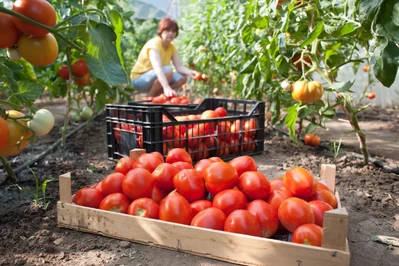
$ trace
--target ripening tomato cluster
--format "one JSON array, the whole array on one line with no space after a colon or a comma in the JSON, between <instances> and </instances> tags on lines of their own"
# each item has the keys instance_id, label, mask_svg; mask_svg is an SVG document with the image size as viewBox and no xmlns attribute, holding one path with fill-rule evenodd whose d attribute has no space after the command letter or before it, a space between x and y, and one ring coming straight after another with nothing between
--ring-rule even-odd
<instances>
[{"instance_id":1,"label":"ripening tomato cluster","mask_svg":"<svg viewBox=\"0 0 399 266\"><path fill-rule=\"evenodd\" d=\"M243 120L242 118L232 117L231 121L210 121L208 120L228 117L228 111L223 107L218 107L213 110L206 110L199 114L194 114L182 116L175 116L175 119L182 123L172 126L165 126L162 128L163 148L163 154L167 154L170 149L177 148L186 148L194 161L214 156L222 157L231 154L237 154L241 152L255 151L256 147L256 133L258 129L256 119L249 119ZM118 123L114 129L114 136L118 144L121 143L121 131L128 131L135 134L138 148L143 148L143 131L141 126L123 123ZM171 121L165 114L162 121L166 124ZM189 121L197 121L191 123Z\"/></svg>"},{"instance_id":2,"label":"ripening tomato cluster","mask_svg":"<svg viewBox=\"0 0 399 266\"><path fill-rule=\"evenodd\" d=\"M71 69L73 76L74 81L77 85L81 86L85 86L89 84L90 82L90 71L86 63L86 59L78 59L72 64ZM65 80L69 80L70 76L69 68L66 64L60 66L58 70L58 74L61 78Z\"/></svg>"},{"instance_id":3,"label":"ripening tomato cluster","mask_svg":"<svg viewBox=\"0 0 399 266\"><path fill-rule=\"evenodd\" d=\"M4 13L0 13L0 48L7 48L10 59L17 60L22 57L31 64L37 66L45 66L54 62L58 54L58 44L54 36L45 29L21 19ZM12 10L30 19L49 27L54 27L56 24L56 12L50 3L45 0L18 0L14 2Z\"/></svg>"},{"instance_id":4,"label":"ripening tomato cluster","mask_svg":"<svg viewBox=\"0 0 399 266\"><path fill-rule=\"evenodd\" d=\"M287 230L293 233L293 241L313 245L321 245L321 228L323 221L324 212L337 207L337 201L334 196L325 185L319 182L304 168L296 167L287 171L284 177L270 181L265 175L257 171L257 164L251 156L240 156L226 163L218 157L200 160L193 166L191 157L184 149L176 148L169 151L165 158L158 152L147 153L142 155L135 161L127 157L121 158L116 165L114 173L108 175L101 181L93 186L80 189L73 198L73 202L79 205L176 223L211 229L268 238L273 236L277 230Z\"/></svg>"},{"instance_id":5,"label":"ripening tomato cluster","mask_svg":"<svg viewBox=\"0 0 399 266\"><path fill-rule=\"evenodd\" d=\"M54 125L54 118L51 112L45 109L39 109L30 120L25 114L15 110L9 110L5 111L5 118L0 116L0 156L13 156L21 152L29 142L32 136L44 136L50 132Z\"/></svg>"}]
</instances>

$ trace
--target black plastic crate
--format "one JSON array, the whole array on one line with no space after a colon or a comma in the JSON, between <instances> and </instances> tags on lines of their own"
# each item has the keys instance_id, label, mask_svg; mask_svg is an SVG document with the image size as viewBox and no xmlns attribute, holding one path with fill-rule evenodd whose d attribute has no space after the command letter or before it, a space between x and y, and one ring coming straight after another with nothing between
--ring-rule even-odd
<instances>
[{"instance_id":1,"label":"black plastic crate","mask_svg":"<svg viewBox=\"0 0 399 266\"><path fill-rule=\"evenodd\" d=\"M180 147L185 148L191 155L194 161L215 156L228 160L243 155L250 155L262 153L264 149L264 136L265 102L261 101L253 101L205 98L199 105L180 108L167 105L150 105L141 103L131 102L127 105L106 104L106 113L108 156L111 160L118 160L123 156L128 156L131 149L138 148L143 148L148 152L158 151L166 156L168 149ZM203 119L199 117L205 110L214 110L220 106L224 107L228 113L226 117L207 119ZM193 120L183 120L189 117L198 116Z\"/></svg>"}]
</instances>

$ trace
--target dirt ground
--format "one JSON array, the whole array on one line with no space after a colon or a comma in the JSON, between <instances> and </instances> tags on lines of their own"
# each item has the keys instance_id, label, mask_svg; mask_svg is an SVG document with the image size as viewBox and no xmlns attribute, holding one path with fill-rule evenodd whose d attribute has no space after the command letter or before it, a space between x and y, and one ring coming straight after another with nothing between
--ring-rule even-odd
<instances>
[{"instance_id":1,"label":"dirt ground","mask_svg":"<svg viewBox=\"0 0 399 266\"><path fill-rule=\"evenodd\" d=\"M399 247L391 246L372 241L373 236L384 235L399 238L399 175L391 171L399 168L399 111L395 110L390 111L374 109L362 121L361 127L370 137L369 150L374 162L364 167L361 159L355 135L342 134L346 129L345 122L336 120L329 123L330 131L318 131L323 140L322 146L315 148L301 144L296 145L285 135L271 128L266 129L264 153L253 157L257 162L259 170L267 175L269 179L282 176L286 170L294 166L303 166L317 176L323 163L337 164L337 187L341 196L342 205L348 209L350 219L348 237L352 266L382 265L399 265ZM8 178L0 187L0 265L120 265L233 265L228 263L183 253L114 239L57 227L56 212L56 202L59 197L58 182L47 183L47 199L51 202L46 210L35 206L31 195L19 189L13 180ZM45 179L56 179L61 173L72 172L72 192L99 181L114 169L115 163L107 159L105 116L99 116L88 125L69 138L65 150L59 147L31 167L41 184ZM40 138L34 145L28 146L21 155L9 159L13 166L17 167L45 150L60 137L59 124L48 136ZM34 191L35 180L31 172L26 169L18 174L18 186ZM341 151L335 159L331 147L332 142L338 142L342 136ZM5 172L0 167L0 175ZM382 169L382 165L389 166Z\"/></svg>"}]
</instances>

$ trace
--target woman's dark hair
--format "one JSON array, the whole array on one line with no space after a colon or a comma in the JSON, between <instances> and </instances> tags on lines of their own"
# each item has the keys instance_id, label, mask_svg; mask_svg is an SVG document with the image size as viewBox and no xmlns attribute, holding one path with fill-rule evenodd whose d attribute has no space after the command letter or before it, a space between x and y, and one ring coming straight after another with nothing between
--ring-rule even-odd
<instances>
[{"instance_id":1,"label":"woman's dark hair","mask_svg":"<svg viewBox=\"0 0 399 266\"><path fill-rule=\"evenodd\" d=\"M176 38L178 35L179 28L175 20L168 18L163 18L160 22L158 27L158 31L157 32L158 36L161 36L162 32L165 30L173 31L176 32Z\"/></svg>"}]
</instances>

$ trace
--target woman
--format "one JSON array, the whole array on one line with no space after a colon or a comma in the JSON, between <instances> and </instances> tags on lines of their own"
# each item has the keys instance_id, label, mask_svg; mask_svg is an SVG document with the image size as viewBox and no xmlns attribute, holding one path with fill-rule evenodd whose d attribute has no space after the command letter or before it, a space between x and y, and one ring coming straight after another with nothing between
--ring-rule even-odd
<instances>
[{"instance_id":1,"label":"woman","mask_svg":"<svg viewBox=\"0 0 399 266\"><path fill-rule=\"evenodd\" d=\"M177 22L169 18L163 18L159 24L157 34L158 36L148 41L144 46L140 52L137 60L131 72L130 77L134 88L139 92L146 92L150 96L157 96L163 93L168 97L173 97L176 93L174 89L181 87L187 80L187 76L194 78L197 72L189 69L183 66L179 57L176 49L172 41L178 36L178 28ZM174 72L170 64L172 60L177 72Z\"/></svg>"}]
</instances>

